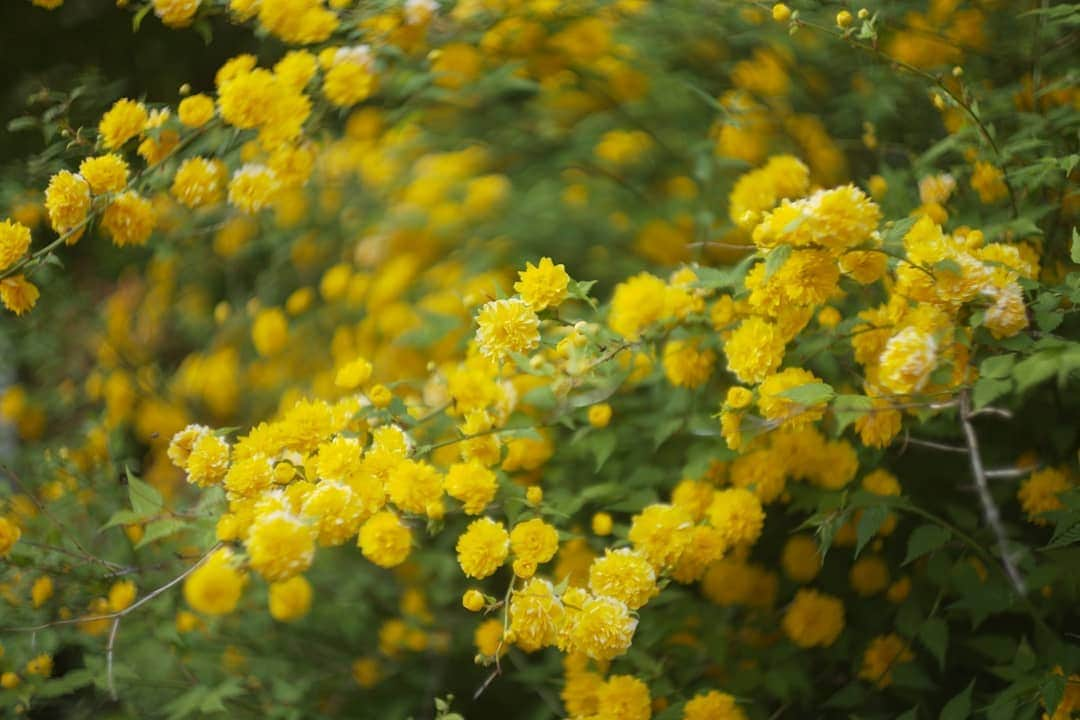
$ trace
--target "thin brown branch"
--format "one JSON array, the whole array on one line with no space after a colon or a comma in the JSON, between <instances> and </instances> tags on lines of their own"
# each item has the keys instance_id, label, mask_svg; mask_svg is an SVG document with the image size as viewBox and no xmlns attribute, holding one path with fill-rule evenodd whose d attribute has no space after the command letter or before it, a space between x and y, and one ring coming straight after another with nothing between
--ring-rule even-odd
<instances>
[{"instance_id":1,"label":"thin brown branch","mask_svg":"<svg viewBox=\"0 0 1080 720\"><path fill-rule=\"evenodd\" d=\"M965 390L960 395L960 407L959 420L964 433L968 449L972 473L980 500L985 520L995 534L1001 557L1001 562L1011 582L1020 596L1026 596L1026 584L1019 570L1013 561L1008 545L1008 539L1001 521L1000 512L995 503L989 489L988 480L981 458L977 435L971 421L971 403L969 391Z\"/></svg>"}]
</instances>

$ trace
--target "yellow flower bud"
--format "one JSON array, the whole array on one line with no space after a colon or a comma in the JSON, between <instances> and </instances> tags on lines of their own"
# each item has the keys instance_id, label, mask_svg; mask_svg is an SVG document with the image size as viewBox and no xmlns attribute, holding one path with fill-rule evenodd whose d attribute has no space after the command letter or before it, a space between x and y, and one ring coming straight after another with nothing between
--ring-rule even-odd
<instances>
[{"instance_id":1,"label":"yellow flower bud","mask_svg":"<svg viewBox=\"0 0 1080 720\"><path fill-rule=\"evenodd\" d=\"M836 16L836 23L840 28L845 29L851 26L854 20L852 13L846 10L842 10Z\"/></svg>"},{"instance_id":2,"label":"yellow flower bud","mask_svg":"<svg viewBox=\"0 0 1080 720\"><path fill-rule=\"evenodd\" d=\"M791 18L792 12L790 8L785 3L777 3L772 8L772 18L777 22L786 22Z\"/></svg>"},{"instance_id":3,"label":"yellow flower bud","mask_svg":"<svg viewBox=\"0 0 1080 720\"><path fill-rule=\"evenodd\" d=\"M472 612L477 612L483 609L486 605L486 601L483 595L479 590L471 589L464 593L462 600L463 607Z\"/></svg>"},{"instance_id":4,"label":"yellow flower bud","mask_svg":"<svg viewBox=\"0 0 1080 720\"><path fill-rule=\"evenodd\" d=\"M592 519L592 527L593 533L599 536L606 536L611 534L613 526L613 521L611 515L605 512L597 512Z\"/></svg>"}]
</instances>

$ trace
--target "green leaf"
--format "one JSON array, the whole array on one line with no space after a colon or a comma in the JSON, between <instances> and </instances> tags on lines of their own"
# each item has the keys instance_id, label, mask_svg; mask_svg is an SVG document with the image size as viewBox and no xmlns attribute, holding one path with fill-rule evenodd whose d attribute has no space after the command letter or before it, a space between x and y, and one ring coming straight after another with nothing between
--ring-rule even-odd
<instances>
[{"instance_id":1,"label":"green leaf","mask_svg":"<svg viewBox=\"0 0 1080 720\"><path fill-rule=\"evenodd\" d=\"M873 400L867 396L857 395L837 395L832 404L832 410L837 426L835 430L837 435L841 434L847 426L873 409Z\"/></svg>"},{"instance_id":2,"label":"green leaf","mask_svg":"<svg viewBox=\"0 0 1080 720\"><path fill-rule=\"evenodd\" d=\"M86 669L78 669L66 673L58 678L48 680L33 692L36 698L53 698L62 696L93 683L93 673Z\"/></svg>"},{"instance_id":3,"label":"green leaf","mask_svg":"<svg viewBox=\"0 0 1080 720\"><path fill-rule=\"evenodd\" d=\"M115 511L110 517L106 524L102 526L102 530L120 525L128 525L136 523L143 519L142 515L132 510L125 510Z\"/></svg>"},{"instance_id":4,"label":"green leaf","mask_svg":"<svg viewBox=\"0 0 1080 720\"><path fill-rule=\"evenodd\" d=\"M1075 226L1072 232L1072 238L1070 256L1073 263L1080 264L1080 232Z\"/></svg>"},{"instance_id":5,"label":"green leaf","mask_svg":"<svg viewBox=\"0 0 1080 720\"><path fill-rule=\"evenodd\" d=\"M143 536L135 546L137 549L156 540L166 537L186 527L186 523L178 518L166 518L149 523L145 529Z\"/></svg>"},{"instance_id":6,"label":"green leaf","mask_svg":"<svg viewBox=\"0 0 1080 720\"><path fill-rule=\"evenodd\" d=\"M906 565L926 554L931 553L945 545L951 537L950 531L937 525L925 524L915 529L911 534L908 540L906 556L902 564Z\"/></svg>"},{"instance_id":7,"label":"green leaf","mask_svg":"<svg viewBox=\"0 0 1080 720\"><path fill-rule=\"evenodd\" d=\"M945 659L948 641L948 626L945 620L935 617L931 617L924 622L918 632L919 639L934 656L937 660L940 668L944 671L945 665Z\"/></svg>"},{"instance_id":8,"label":"green leaf","mask_svg":"<svg viewBox=\"0 0 1080 720\"><path fill-rule=\"evenodd\" d=\"M974 679L969 684L966 689L951 699L943 708L939 716L939 720L964 720L970 716L972 707L972 696L974 685Z\"/></svg>"},{"instance_id":9,"label":"green leaf","mask_svg":"<svg viewBox=\"0 0 1080 720\"><path fill-rule=\"evenodd\" d=\"M779 395L799 404L806 406L811 406L827 402L831 400L835 397L835 392L831 386L825 383L818 382L805 384L782 391Z\"/></svg>"},{"instance_id":10,"label":"green leaf","mask_svg":"<svg viewBox=\"0 0 1080 720\"><path fill-rule=\"evenodd\" d=\"M1080 520L1071 524L1063 523L1057 526L1051 539L1043 549L1048 550L1065 547L1080 542Z\"/></svg>"},{"instance_id":11,"label":"green leaf","mask_svg":"<svg viewBox=\"0 0 1080 720\"><path fill-rule=\"evenodd\" d=\"M767 280L785 264L792 252L792 246L784 244L775 248L768 253L765 263L764 279Z\"/></svg>"},{"instance_id":12,"label":"green leaf","mask_svg":"<svg viewBox=\"0 0 1080 720\"><path fill-rule=\"evenodd\" d=\"M901 244L904 237L919 219L916 217L908 217L894 222L887 226L882 236L883 244L887 247L893 245L897 245Z\"/></svg>"},{"instance_id":13,"label":"green leaf","mask_svg":"<svg viewBox=\"0 0 1080 720\"><path fill-rule=\"evenodd\" d=\"M962 274L962 269L958 262L950 258L946 258L933 264L933 270L943 272L947 272L956 275Z\"/></svg>"},{"instance_id":14,"label":"green leaf","mask_svg":"<svg viewBox=\"0 0 1080 720\"><path fill-rule=\"evenodd\" d=\"M889 509L884 505L874 505L863 510L856 528L856 542L855 557L857 558L865 546L876 533L889 515Z\"/></svg>"},{"instance_id":15,"label":"green leaf","mask_svg":"<svg viewBox=\"0 0 1080 720\"><path fill-rule=\"evenodd\" d=\"M680 417L674 417L665 419L658 423L655 429L653 438L654 448L658 448L667 440L682 426L684 420Z\"/></svg>"},{"instance_id":16,"label":"green leaf","mask_svg":"<svg viewBox=\"0 0 1080 720\"><path fill-rule=\"evenodd\" d=\"M1064 675L1060 675L1052 672L1040 688L1040 693L1045 704L1048 716L1053 717L1064 696L1066 688L1066 679Z\"/></svg>"},{"instance_id":17,"label":"green leaf","mask_svg":"<svg viewBox=\"0 0 1080 720\"><path fill-rule=\"evenodd\" d=\"M617 446L617 436L614 431L607 430L593 434L589 439L590 447L595 458L595 469L598 473L613 453Z\"/></svg>"},{"instance_id":18,"label":"green leaf","mask_svg":"<svg viewBox=\"0 0 1080 720\"><path fill-rule=\"evenodd\" d=\"M151 2L147 2L144 6L139 9L133 17L132 22L132 27L134 32L138 32L143 21L152 8L153 6Z\"/></svg>"},{"instance_id":19,"label":"green leaf","mask_svg":"<svg viewBox=\"0 0 1080 720\"><path fill-rule=\"evenodd\" d=\"M972 398L975 409L981 409L995 400L1011 391L1013 387L1013 382L1008 379L998 379L990 377L981 377L976 382L973 389Z\"/></svg>"},{"instance_id":20,"label":"green leaf","mask_svg":"<svg viewBox=\"0 0 1080 720\"><path fill-rule=\"evenodd\" d=\"M127 478L129 499L133 510L143 518L154 515L160 511L164 503L163 499L158 490L138 478L131 472L129 467L125 469Z\"/></svg>"},{"instance_id":21,"label":"green leaf","mask_svg":"<svg viewBox=\"0 0 1080 720\"><path fill-rule=\"evenodd\" d=\"M1011 354L998 355L985 359L980 365L980 377L1000 379L1008 378L1015 364L1016 356Z\"/></svg>"}]
</instances>

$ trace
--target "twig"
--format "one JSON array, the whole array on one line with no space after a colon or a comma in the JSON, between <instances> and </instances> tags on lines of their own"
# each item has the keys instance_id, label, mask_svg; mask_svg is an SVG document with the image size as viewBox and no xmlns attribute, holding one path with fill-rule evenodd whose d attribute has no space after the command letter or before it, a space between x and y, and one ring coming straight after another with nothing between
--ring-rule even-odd
<instances>
[{"instance_id":1,"label":"twig","mask_svg":"<svg viewBox=\"0 0 1080 720\"><path fill-rule=\"evenodd\" d=\"M122 565L99 558L88 551L79 541L74 532L53 515L47 506L38 499L21 481L17 474L10 468L5 465L0 465L0 469L5 473L18 489L23 494L34 504L36 508L58 527L64 534L68 536L79 552L80 556L90 562L99 564L109 569L112 574L116 574L127 569ZM72 554L69 550L68 554Z\"/></svg>"},{"instance_id":2,"label":"twig","mask_svg":"<svg viewBox=\"0 0 1080 720\"><path fill-rule=\"evenodd\" d=\"M116 617L113 621L108 640L106 661L107 667L107 680L109 693L113 701L117 701L117 695L115 687L113 671L113 661L115 641L118 633L121 617Z\"/></svg>"},{"instance_id":3,"label":"twig","mask_svg":"<svg viewBox=\"0 0 1080 720\"><path fill-rule=\"evenodd\" d=\"M985 476L989 479L1009 479L1027 476L1039 468L1035 467L1015 467L1011 468L990 469L985 471Z\"/></svg>"},{"instance_id":4,"label":"twig","mask_svg":"<svg viewBox=\"0 0 1080 720\"><path fill-rule=\"evenodd\" d=\"M989 489L986 472L983 466L976 433L971 421L971 404L969 391L963 390L960 396L960 409L959 418L966 440L972 472L986 521L995 534L1001 555L1001 561L1006 572L1016 591L1022 596L1026 595L1026 585L1010 554L1007 537L1001 522L1000 512L993 499Z\"/></svg>"},{"instance_id":5,"label":"twig","mask_svg":"<svg viewBox=\"0 0 1080 720\"><path fill-rule=\"evenodd\" d=\"M59 620L35 626L31 626L0 628L0 632L36 632L54 627L104 620L111 620L123 617L167 591L185 579L205 562L215 551L221 547L222 543L217 543L212 547L195 563L164 585L156 589L122 610L110 613Z\"/></svg>"},{"instance_id":6,"label":"twig","mask_svg":"<svg viewBox=\"0 0 1080 720\"><path fill-rule=\"evenodd\" d=\"M908 444L948 452L965 454L969 452L968 448L925 440L911 437L905 433L904 441L901 450L902 453Z\"/></svg>"}]
</instances>

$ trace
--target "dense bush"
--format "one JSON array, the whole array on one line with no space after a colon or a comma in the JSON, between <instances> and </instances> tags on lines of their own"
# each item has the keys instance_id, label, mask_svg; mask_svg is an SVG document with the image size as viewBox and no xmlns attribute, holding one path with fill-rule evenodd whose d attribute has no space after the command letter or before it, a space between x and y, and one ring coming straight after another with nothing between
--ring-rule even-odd
<instances>
[{"instance_id":1,"label":"dense bush","mask_svg":"<svg viewBox=\"0 0 1080 720\"><path fill-rule=\"evenodd\" d=\"M1080 4L942 0L844 4L603 0L153 0L104 9L71 0L32 0L18 10L37 26L77 12L104 24L121 17L182 47L205 41L208 52L155 72L55 68L29 80L9 73L9 135L3 151L23 156L0 176L0 280L5 494L0 526L3 602L0 696L11 714L35 717L565 717L593 720L787 718L1068 718L1080 713L1078 428L1080 375L1077 36ZM192 75L170 102L161 83L182 71ZM204 80L206 58L231 56Z\"/></svg>"}]
</instances>

